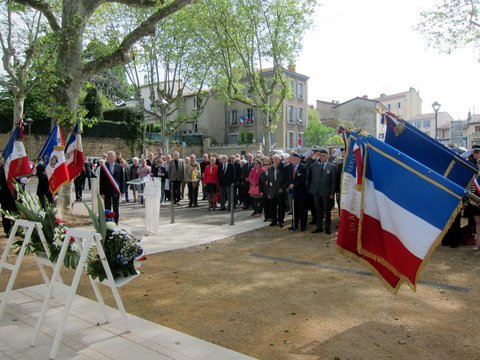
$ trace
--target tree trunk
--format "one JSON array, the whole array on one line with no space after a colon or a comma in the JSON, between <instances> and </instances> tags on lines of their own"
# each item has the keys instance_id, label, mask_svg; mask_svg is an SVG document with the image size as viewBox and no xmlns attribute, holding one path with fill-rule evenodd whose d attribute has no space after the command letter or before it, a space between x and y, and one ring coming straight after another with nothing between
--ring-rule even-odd
<instances>
[{"instance_id":1,"label":"tree trunk","mask_svg":"<svg viewBox=\"0 0 480 360\"><path fill-rule=\"evenodd\" d=\"M55 92L56 106L57 113L70 117L65 120L70 120L75 117L78 105L80 92L84 80L83 75L82 53L83 45L83 35L86 23L91 13L94 9L96 1L91 1L90 8L86 8L85 2L80 0L72 0L68 1L64 1L58 54L56 66L56 72L59 79ZM57 206L61 213L71 213L73 203L71 193L72 182L61 187L58 195ZM69 135L65 132L69 130L67 126L64 133L64 138Z\"/></svg>"},{"instance_id":2,"label":"tree trunk","mask_svg":"<svg viewBox=\"0 0 480 360\"><path fill-rule=\"evenodd\" d=\"M25 95L23 94L15 94L14 97L14 105L13 120L13 124L12 129L14 129L16 125L16 121L19 119L23 118L24 110Z\"/></svg>"}]
</instances>

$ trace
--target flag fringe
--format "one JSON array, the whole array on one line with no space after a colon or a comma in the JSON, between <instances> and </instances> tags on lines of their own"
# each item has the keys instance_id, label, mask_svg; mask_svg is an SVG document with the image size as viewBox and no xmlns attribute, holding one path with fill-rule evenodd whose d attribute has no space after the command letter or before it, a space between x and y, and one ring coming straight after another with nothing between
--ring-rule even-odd
<instances>
[{"instance_id":1,"label":"flag fringe","mask_svg":"<svg viewBox=\"0 0 480 360\"><path fill-rule=\"evenodd\" d=\"M367 267L383 285L383 286L389 290L392 295L397 295L399 290L401 286L405 281L404 277L402 275L398 276L399 280L398 284L394 287L389 283L385 279L375 267L366 259L362 258L362 254L358 255L351 252L337 245L337 252L346 257L358 263ZM384 264L378 262L383 266ZM393 270L392 273L396 274Z\"/></svg>"}]
</instances>

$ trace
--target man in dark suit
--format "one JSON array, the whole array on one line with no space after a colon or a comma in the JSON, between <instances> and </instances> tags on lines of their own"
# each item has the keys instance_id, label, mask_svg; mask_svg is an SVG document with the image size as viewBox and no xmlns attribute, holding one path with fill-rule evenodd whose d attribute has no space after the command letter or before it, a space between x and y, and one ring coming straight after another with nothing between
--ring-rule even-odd
<instances>
[{"instance_id":1,"label":"man in dark suit","mask_svg":"<svg viewBox=\"0 0 480 360\"><path fill-rule=\"evenodd\" d=\"M229 163L227 155L221 155L221 163L218 168L218 172L219 188L221 196L220 202L220 206L219 210L226 210L225 204L228 200L228 210L230 211L233 201L231 197L231 189L235 182L235 171L233 163Z\"/></svg>"},{"instance_id":2,"label":"man in dark suit","mask_svg":"<svg viewBox=\"0 0 480 360\"><path fill-rule=\"evenodd\" d=\"M251 204L251 198L248 193L250 186L249 180L248 180L250 172L253 167L253 156L250 152L246 156L247 163L242 167L241 176L240 192L241 190L242 192L242 196L241 196L244 202L243 204L243 208L244 210L248 210Z\"/></svg>"},{"instance_id":3,"label":"man in dark suit","mask_svg":"<svg viewBox=\"0 0 480 360\"><path fill-rule=\"evenodd\" d=\"M314 233L319 233L324 231L323 220L325 217L325 230L326 234L331 234L331 206L334 198L336 185L336 167L332 163L328 162L328 152L324 149L320 149L322 150L313 152L312 159L314 161L311 165L308 174L309 191L314 197L316 213L316 229L311 232Z\"/></svg>"},{"instance_id":4,"label":"man in dark suit","mask_svg":"<svg viewBox=\"0 0 480 360\"><path fill-rule=\"evenodd\" d=\"M286 180L288 185L288 189L292 196L293 202L292 217L292 225L288 230L297 230L300 222L301 231L305 231L307 223L307 196L308 192L307 183L307 170L305 166L301 161L301 156L296 153L291 153L289 158L291 163L285 168Z\"/></svg>"},{"instance_id":5,"label":"man in dark suit","mask_svg":"<svg viewBox=\"0 0 480 360\"><path fill-rule=\"evenodd\" d=\"M106 209L112 210L115 214L115 223L118 224L119 218L119 201L124 192L124 181L123 183L124 176L123 172L124 172L122 165L116 163L116 155L114 151L107 151L107 159L101 168L100 173L99 182L100 194L104 200Z\"/></svg>"},{"instance_id":6,"label":"man in dark suit","mask_svg":"<svg viewBox=\"0 0 480 360\"><path fill-rule=\"evenodd\" d=\"M277 154L272 155L273 166L269 167L267 171L267 195L270 212L271 221L270 226L274 226L278 224L280 227L284 227L285 207L285 189L286 185L285 172L285 168L281 161L281 156Z\"/></svg>"},{"instance_id":7,"label":"man in dark suit","mask_svg":"<svg viewBox=\"0 0 480 360\"><path fill-rule=\"evenodd\" d=\"M180 205L180 188L181 184L185 179L185 171L186 171L185 167L184 160L179 158L179 152L175 151L173 154L173 158L174 159L170 160L168 172L169 172L169 180L172 186L171 187L173 191L173 200L175 205Z\"/></svg>"}]
</instances>

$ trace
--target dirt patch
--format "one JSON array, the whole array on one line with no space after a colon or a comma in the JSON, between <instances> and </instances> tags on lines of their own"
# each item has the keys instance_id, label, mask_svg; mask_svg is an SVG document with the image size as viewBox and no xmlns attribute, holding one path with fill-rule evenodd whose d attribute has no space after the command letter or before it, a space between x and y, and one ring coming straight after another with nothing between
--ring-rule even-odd
<instances>
[{"instance_id":1,"label":"dirt patch","mask_svg":"<svg viewBox=\"0 0 480 360\"><path fill-rule=\"evenodd\" d=\"M375 277L365 273L367 269L337 253L335 245L335 235L315 234L268 227L206 245L149 256L143 267L141 276L121 289L122 299L129 313L260 359L476 359L480 357L480 334L478 330L480 275L480 259L467 245L456 249L439 246L420 278L429 282L419 286L416 293L403 286L398 295L391 295ZM42 283L31 255L23 265L16 283L16 288ZM94 298L90 285L84 276L79 291L81 295ZM5 289L10 271L3 271L0 277L0 290ZM103 289L107 302L113 306L113 298L107 289ZM65 271L63 277L68 279L72 272ZM2 248L7 240L3 236L0 240Z\"/></svg>"}]
</instances>

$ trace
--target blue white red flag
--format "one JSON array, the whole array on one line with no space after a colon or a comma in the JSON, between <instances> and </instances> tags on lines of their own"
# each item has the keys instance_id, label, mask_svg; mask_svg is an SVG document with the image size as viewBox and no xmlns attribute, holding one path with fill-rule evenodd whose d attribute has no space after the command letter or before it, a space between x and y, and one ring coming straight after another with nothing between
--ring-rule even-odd
<instances>
[{"instance_id":1,"label":"blue white red flag","mask_svg":"<svg viewBox=\"0 0 480 360\"><path fill-rule=\"evenodd\" d=\"M78 122L73 129L71 134L68 139L65 149L65 160L68 170L69 176L69 180L72 180L80 174L84 169L84 156L82 143L80 126L80 122Z\"/></svg>"},{"instance_id":2,"label":"blue white red flag","mask_svg":"<svg viewBox=\"0 0 480 360\"><path fill-rule=\"evenodd\" d=\"M243 126L245 123L245 116L241 115L240 118L240 126Z\"/></svg>"},{"instance_id":3,"label":"blue white red flag","mask_svg":"<svg viewBox=\"0 0 480 360\"><path fill-rule=\"evenodd\" d=\"M61 130L58 124L55 125L51 132L38 157L38 158L44 162L45 166L45 170L49 184L49 188L52 194L55 194L63 184L69 181L69 176L67 166L65 162L64 146L64 142Z\"/></svg>"},{"instance_id":4,"label":"blue white red flag","mask_svg":"<svg viewBox=\"0 0 480 360\"><path fill-rule=\"evenodd\" d=\"M3 152L5 175L10 191L13 192L15 187L15 178L30 174L31 170L25 148L22 140L23 138L23 122L19 121L12 134Z\"/></svg>"},{"instance_id":5,"label":"blue white red flag","mask_svg":"<svg viewBox=\"0 0 480 360\"><path fill-rule=\"evenodd\" d=\"M386 143L449 179L455 183L465 188L469 185L478 170L474 166L447 147L441 144L412 125L402 120L396 118L394 114L390 113L382 114L382 120L386 125L385 143Z\"/></svg>"},{"instance_id":6,"label":"blue white red flag","mask_svg":"<svg viewBox=\"0 0 480 360\"><path fill-rule=\"evenodd\" d=\"M391 271L388 267L369 257L362 255L358 250L358 242L361 211L361 203L363 190L362 181L359 177L363 177L363 173L359 172L359 168L363 169L364 156L366 143L364 138L355 133L349 133L346 154L344 161L341 190L340 221L337 239L337 249L343 254L351 257L356 260L363 260L375 273L381 277L388 287L395 292L401 284L399 276Z\"/></svg>"},{"instance_id":7,"label":"blue white red flag","mask_svg":"<svg viewBox=\"0 0 480 360\"><path fill-rule=\"evenodd\" d=\"M358 250L362 255L368 257L385 266L415 289L420 269L440 242L456 216L461 210L465 189L387 144L369 135L364 165L365 174L361 206L360 227Z\"/></svg>"},{"instance_id":8,"label":"blue white red flag","mask_svg":"<svg viewBox=\"0 0 480 360\"><path fill-rule=\"evenodd\" d=\"M64 146L55 146L53 151L51 154L48 165L45 167L45 171L48 178L50 192L55 195L61 186L69 181L69 175L67 166L65 162Z\"/></svg>"}]
</instances>

